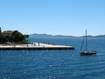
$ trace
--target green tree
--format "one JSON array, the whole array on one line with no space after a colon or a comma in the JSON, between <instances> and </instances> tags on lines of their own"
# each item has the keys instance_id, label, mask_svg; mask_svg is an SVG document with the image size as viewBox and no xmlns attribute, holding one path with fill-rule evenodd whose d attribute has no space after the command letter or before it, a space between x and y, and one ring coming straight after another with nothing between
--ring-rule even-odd
<instances>
[{"instance_id":1,"label":"green tree","mask_svg":"<svg viewBox=\"0 0 105 79\"><path fill-rule=\"evenodd\" d=\"M14 44L20 43L18 44L22 43L20 44L27 43L28 43L28 35L24 35L20 32L16 30L14 31L8 30L6 31L0 32L0 44L13 44L16 43Z\"/></svg>"},{"instance_id":2,"label":"green tree","mask_svg":"<svg viewBox=\"0 0 105 79\"><path fill-rule=\"evenodd\" d=\"M25 43L25 36L21 33L17 31L13 31L12 35L12 39L14 43Z\"/></svg>"}]
</instances>

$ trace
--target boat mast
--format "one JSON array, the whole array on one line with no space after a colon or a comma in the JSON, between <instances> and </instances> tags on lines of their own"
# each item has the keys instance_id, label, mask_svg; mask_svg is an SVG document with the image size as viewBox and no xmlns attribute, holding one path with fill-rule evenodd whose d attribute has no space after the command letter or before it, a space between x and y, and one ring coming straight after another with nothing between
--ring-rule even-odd
<instances>
[{"instance_id":1,"label":"boat mast","mask_svg":"<svg viewBox=\"0 0 105 79\"><path fill-rule=\"evenodd\" d=\"M85 31L86 37L85 35L86 39L86 49L85 49L87 52L87 28Z\"/></svg>"}]
</instances>

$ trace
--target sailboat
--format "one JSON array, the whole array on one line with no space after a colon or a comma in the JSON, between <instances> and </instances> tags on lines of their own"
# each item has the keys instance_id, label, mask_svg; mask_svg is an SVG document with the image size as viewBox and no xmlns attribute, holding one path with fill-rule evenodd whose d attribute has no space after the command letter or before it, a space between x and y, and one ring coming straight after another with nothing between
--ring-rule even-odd
<instances>
[{"instance_id":1,"label":"sailboat","mask_svg":"<svg viewBox=\"0 0 105 79\"><path fill-rule=\"evenodd\" d=\"M87 43L87 31L86 29L85 32L86 35L85 35L81 45L80 55L83 56L85 56L96 55L96 51L88 50ZM83 51L83 45L85 42L85 48L84 46L85 49Z\"/></svg>"}]
</instances>

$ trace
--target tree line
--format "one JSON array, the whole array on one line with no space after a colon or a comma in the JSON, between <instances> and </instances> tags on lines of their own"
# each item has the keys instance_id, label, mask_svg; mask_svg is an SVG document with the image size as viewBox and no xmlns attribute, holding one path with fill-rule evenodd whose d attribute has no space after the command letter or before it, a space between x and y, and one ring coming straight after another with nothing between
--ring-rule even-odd
<instances>
[{"instance_id":1,"label":"tree line","mask_svg":"<svg viewBox=\"0 0 105 79\"><path fill-rule=\"evenodd\" d=\"M5 31L1 32L0 30L0 44L21 44L28 43L28 39L27 41L28 37L28 35L24 35L20 32L16 30L14 31Z\"/></svg>"}]
</instances>

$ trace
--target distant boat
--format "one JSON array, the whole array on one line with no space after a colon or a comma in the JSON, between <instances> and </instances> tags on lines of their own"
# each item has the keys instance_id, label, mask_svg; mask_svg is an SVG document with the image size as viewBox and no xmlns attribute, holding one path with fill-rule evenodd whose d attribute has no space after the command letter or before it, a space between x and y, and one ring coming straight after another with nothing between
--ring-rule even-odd
<instances>
[{"instance_id":1,"label":"distant boat","mask_svg":"<svg viewBox=\"0 0 105 79\"><path fill-rule=\"evenodd\" d=\"M81 56L85 56L96 55L96 51L90 50L88 50L87 45L87 30L85 30L85 34L86 34L83 39L81 46L80 53ZM85 44L85 48L84 46L85 49L83 49L83 45Z\"/></svg>"}]
</instances>

